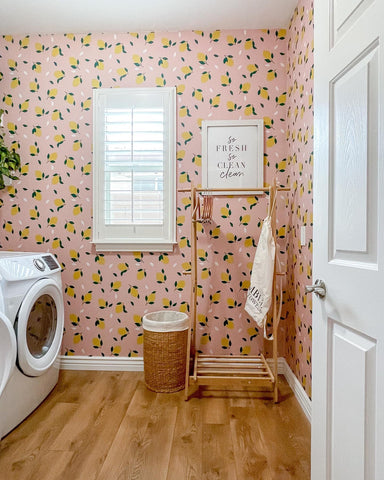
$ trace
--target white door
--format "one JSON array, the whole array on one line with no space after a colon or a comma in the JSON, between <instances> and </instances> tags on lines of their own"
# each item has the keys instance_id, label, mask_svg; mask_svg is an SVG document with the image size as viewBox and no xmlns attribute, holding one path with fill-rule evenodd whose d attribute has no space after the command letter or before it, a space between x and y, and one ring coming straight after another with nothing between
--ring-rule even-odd
<instances>
[{"instance_id":1,"label":"white door","mask_svg":"<svg viewBox=\"0 0 384 480\"><path fill-rule=\"evenodd\" d=\"M383 103L384 71L383 47L384 39L384 0L315 0L315 96L314 279L324 280L327 292L324 300L313 294L313 377L312 432L312 480L384 480L384 171L383 167L384 113Z\"/></svg>"}]
</instances>

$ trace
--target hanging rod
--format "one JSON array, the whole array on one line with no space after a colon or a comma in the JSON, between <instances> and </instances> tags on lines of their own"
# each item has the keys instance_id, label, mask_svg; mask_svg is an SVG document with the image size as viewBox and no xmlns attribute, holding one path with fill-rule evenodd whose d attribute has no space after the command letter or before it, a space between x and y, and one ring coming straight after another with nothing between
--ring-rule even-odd
<instances>
[{"instance_id":1,"label":"hanging rod","mask_svg":"<svg viewBox=\"0 0 384 480\"><path fill-rule=\"evenodd\" d=\"M249 192L260 193L264 193L269 192L271 187L249 188L233 188L229 189L219 188L199 188L195 187L194 190L198 193L214 193L212 194L219 193L225 193L229 196L245 193L243 194L249 194ZM277 191L290 191L290 187L281 187L277 186ZM178 192L187 192L191 193L191 189L178 189Z\"/></svg>"}]
</instances>

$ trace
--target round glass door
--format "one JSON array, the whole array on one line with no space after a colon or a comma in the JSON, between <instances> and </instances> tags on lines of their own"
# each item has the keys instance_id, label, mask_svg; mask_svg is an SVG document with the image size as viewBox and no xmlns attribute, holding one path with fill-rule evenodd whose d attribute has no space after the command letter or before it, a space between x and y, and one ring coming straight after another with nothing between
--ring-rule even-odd
<instances>
[{"instance_id":1,"label":"round glass door","mask_svg":"<svg viewBox=\"0 0 384 480\"><path fill-rule=\"evenodd\" d=\"M63 332L64 314L64 308L62 294L58 285L52 279L42 279L35 283L29 290L24 298L18 313L17 322L18 362L19 367L26 375L33 376L37 376L42 374L54 363L60 350Z\"/></svg>"},{"instance_id":2,"label":"round glass door","mask_svg":"<svg viewBox=\"0 0 384 480\"><path fill-rule=\"evenodd\" d=\"M34 358L40 358L48 352L54 339L57 326L57 310L55 301L49 294L43 294L36 300L31 309L27 323L27 328L26 332L27 340L27 344L29 351Z\"/></svg>"}]
</instances>

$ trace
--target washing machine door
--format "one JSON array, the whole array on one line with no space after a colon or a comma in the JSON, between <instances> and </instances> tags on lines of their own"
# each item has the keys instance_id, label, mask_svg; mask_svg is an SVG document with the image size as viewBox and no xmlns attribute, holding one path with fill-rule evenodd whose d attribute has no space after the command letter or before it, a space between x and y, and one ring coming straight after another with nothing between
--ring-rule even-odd
<instances>
[{"instance_id":1,"label":"washing machine door","mask_svg":"<svg viewBox=\"0 0 384 480\"><path fill-rule=\"evenodd\" d=\"M2 313L0 313L0 395L1 395L11 375L16 363L17 349L16 336L12 325L8 318Z\"/></svg>"},{"instance_id":2,"label":"washing machine door","mask_svg":"<svg viewBox=\"0 0 384 480\"><path fill-rule=\"evenodd\" d=\"M50 279L41 279L34 284L28 291L23 300L18 313L16 322L17 344L17 363L22 372L29 376L39 376L48 370L54 363L60 351L63 333L64 315L64 309L62 291L54 280Z\"/></svg>"}]
</instances>

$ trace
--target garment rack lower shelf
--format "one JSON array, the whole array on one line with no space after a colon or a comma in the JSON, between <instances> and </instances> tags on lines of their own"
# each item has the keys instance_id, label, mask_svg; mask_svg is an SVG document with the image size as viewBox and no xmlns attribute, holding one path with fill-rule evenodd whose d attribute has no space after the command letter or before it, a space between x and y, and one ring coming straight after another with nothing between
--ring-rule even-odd
<instances>
[{"instance_id":1,"label":"garment rack lower shelf","mask_svg":"<svg viewBox=\"0 0 384 480\"><path fill-rule=\"evenodd\" d=\"M252 387L269 387L273 390L275 382L275 378L266 360L262 354L257 356L217 356L201 355L197 354L195 357L193 375L190 375L189 380L190 385L222 386L235 388L247 386Z\"/></svg>"}]
</instances>

